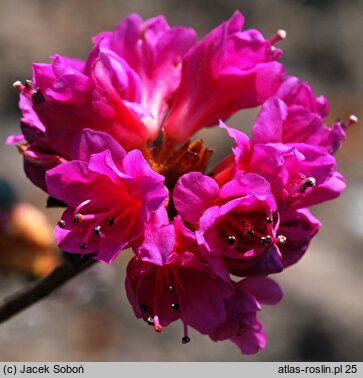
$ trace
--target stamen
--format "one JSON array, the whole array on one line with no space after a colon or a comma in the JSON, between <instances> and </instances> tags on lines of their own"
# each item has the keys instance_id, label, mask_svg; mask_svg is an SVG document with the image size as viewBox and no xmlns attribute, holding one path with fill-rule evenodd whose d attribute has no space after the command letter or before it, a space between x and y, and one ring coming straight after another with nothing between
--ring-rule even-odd
<instances>
[{"instance_id":1,"label":"stamen","mask_svg":"<svg viewBox=\"0 0 363 378\"><path fill-rule=\"evenodd\" d=\"M236 243L236 237L234 236L228 236L228 243L230 246L234 246Z\"/></svg>"},{"instance_id":2,"label":"stamen","mask_svg":"<svg viewBox=\"0 0 363 378\"><path fill-rule=\"evenodd\" d=\"M118 221L120 217L124 218L129 212L125 212L121 213L117 218L109 217L119 209L113 208L102 213L101 212L89 213L91 210L88 205L92 203L92 200L87 200L79 204L74 211L74 215L73 222L76 225L82 222L90 222L86 225L88 230L83 240L86 244L92 235L94 235L97 237L101 237L102 224L104 222L111 226ZM106 200L106 198L98 198L96 203L93 205L98 205L103 204ZM126 227L123 231L123 233L128 233L128 228ZM128 227L133 226L131 221ZM109 201L108 197L107 201Z\"/></svg>"},{"instance_id":3,"label":"stamen","mask_svg":"<svg viewBox=\"0 0 363 378\"><path fill-rule=\"evenodd\" d=\"M190 338L188 336L184 336L182 339L182 344L186 344L190 342Z\"/></svg>"},{"instance_id":4,"label":"stamen","mask_svg":"<svg viewBox=\"0 0 363 378\"><path fill-rule=\"evenodd\" d=\"M266 217L266 223L270 223L269 224L273 223L273 218L271 217Z\"/></svg>"},{"instance_id":5,"label":"stamen","mask_svg":"<svg viewBox=\"0 0 363 378\"><path fill-rule=\"evenodd\" d=\"M287 240L287 238L283 235L278 235L277 237L280 244L285 244Z\"/></svg>"},{"instance_id":6,"label":"stamen","mask_svg":"<svg viewBox=\"0 0 363 378\"><path fill-rule=\"evenodd\" d=\"M157 315L155 315L153 319L154 321L154 328L157 333L160 333L161 332L163 328L160 324L159 319Z\"/></svg>"},{"instance_id":7,"label":"stamen","mask_svg":"<svg viewBox=\"0 0 363 378\"><path fill-rule=\"evenodd\" d=\"M147 323L150 325L154 325L154 321L152 317L150 315L147 319Z\"/></svg>"},{"instance_id":8,"label":"stamen","mask_svg":"<svg viewBox=\"0 0 363 378\"><path fill-rule=\"evenodd\" d=\"M25 85L20 81L16 81L13 83L13 87L18 90L24 94L31 96L33 101L33 104L39 104L44 102L45 98L40 88L33 89L33 82L30 80L25 80Z\"/></svg>"},{"instance_id":9,"label":"stamen","mask_svg":"<svg viewBox=\"0 0 363 378\"><path fill-rule=\"evenodd\" d=\"M80 212L81 208L87 205L92 201L90 200L86 200L76 207L75 212L76 214Z\"/></svg>"},{"instance_id":10,"label":"stamen","mask_svg":"<svg viewBox=\"0 0 363 378\"><path fill-rule=\"evenodd\" d=\"M316 181L314 177L309 177L305 179L299 191L299 192L304 193L308 187L309 188L310 188L316 185Z\"/></svg>"},{"instance_id":11,"label":"stamen","mask_svg":"<svg viewBox=\"0 0 363 378\"><path fill-rule=\"evenodd\" d=\"M173 303L171 306L172 311L174 311L174 312L178 310L180 306L178 303Z\"/></svg>"},{"instance_id":12,"label":"stamen","mask_svg":"<svg viewBox=\"0 0 363 378\"><path fill-rule=\"evenodd\" d=\"M184 337L182 339L182 344L186 344L190 342L190 339L188 335L188 327L185 321L183 321L184 331Z\"/></svg>"},{"instance_id":13,"label":"stamen","mask_svg":"<svg viewBox=\"0 0 363 378\"><path fill-rule=\"evenodd\" d=\"M18 90L23 93L31 96L33 94L33 90L25 85L23 85L21 81L15 81L13 84L13 88L17 89Z\"/></svg>"},{"instance_id":14,"label":"stamen","mask_svg":"<svg viewBox=\"0 0 363 378\"><path fill-rule=\"evenodd\" d=\"M40 88L38 88L34 90L32 94L32 99L34 104L37 105L42 103L45 102L45 98Z\"/></svg>"},{"instance_id":15,"label":"stamen","mask_svg":"<svg viewBox=\"0 0 363 378\"><path fill-rule=\"evenodd\" d=\"M175 290L174 286L170 285L168 288L168 289L170 292L174 292Z\"/></svg>"},{"instance_id":16,"label":"stamen","mask_svg":"<svg viewBox=\"0 0 363 378\"><path fill-rule=\"evenodd\" d=\"M268 236L262 237L260 239L260 244L263 245L270 244L268 245L272 244L273 240L271 236L270 235L266 235Z\"/></svg>"},{"instance_id":17,"label":"stamen","mask_svg":"<svg viewBox=\"0 0 363 378\"><path fill-rule=\"evenodd\" d=\"M21 82L21 81L18 80L16 81L12 84L13 88L21 90L22 86L23 86Z\"/></svg>"},{"instance_id":18,"label":"stamen","mask_svg":"<svg viewBox=\"0 0 363 378\"><path fill-rule=\"evenodd\" d=\"M97 226L94 228L94 232L97 237L100 237L101 226Z\"/></svg>"},{"instance_id":19,"label":"stamen","mask_svg":"<svg viewBox=\"0 0 363 378\"><path fill-rule=\"evenodd\" d=\"M255 230L249 229L246 231L247 235L252 236L253 236L255 232L253 231Z\"/></svg>"},{"instance_id":20,"label":"stamen","mask_svg":"<svg viewBox=\"0 0 363 378\"><path fill-rule=\"evenodd\" d=\"M316 183L316 181L314 177L310 177L306 179L304 183L306 185L310 187L315 185Z\"/></svg>"},{"instance_id":21,"label":"stamen","mask_svg":"<svg viewBox=\"0 0 363 378\"><path fill-rule=\"evenodd\" d=\"M350 115L349 119L348 120L345 124L346 128L347 128L357 123L358 123L358 117L354 115Z\"/></svg>"},{"instance_id":22,"label":"stamen","mask_svg":"<svg viewBox=\"0 0 363 378\"><path fill-rule=\"evenodd\" d=\"M286 39L287 35L286 31L282 29L279 29L276 33L270 40L271 45L273 45L282 40Z\"/></svg>"},{"instance_id":23,"label":"stamen","mask_svg":"<svg viewBox=\"0 0 363 378\"><path fill-rule=\"evenodd\" d=\"M287 34L286 30L282 29L280 29L277 31L277 35L283 40L284 39L286 39L287 35Z\"/></svg>"},{"instance_id":24,"label":"stamen","mask_svg":"<svg viewBox=\"0 0 363 378\"><path fill-rule=\"evenodd\" d=\"M28 89L32 89L33 85L33 82L30 80L26 80L25 83L25 87Z\"/></svg>"},{"instance_id":25,"label":"stamen","mask_svg":"<svg viewBox=\"0 0 363 378\"><path fill-rule=\"evenodd\" d=\"M64 220L60 220L57 224L59 228L60 227L61 229L65 229L66 225L65 221Z\"/></svg>"},{"instance_id":26,"label":"stamen","mask_svg":"<svg viewBox=\"0 0 363 378\"><path fill-rule=\"evenodd\" d=\"M88 245L86 243L82 242L80 244L80 248L83 250L88 248Z\"/></svg>"},{"instance_id":27,"label":"stamen","mask_svg":"<svg viewBox=\"0 0 363 378\"><path fill-rule=\"evenodd\" d=\"M266 244L272 244L272 239L270 235L268 235L264 238L266 239Z\"/></svg>"}]
</instances>

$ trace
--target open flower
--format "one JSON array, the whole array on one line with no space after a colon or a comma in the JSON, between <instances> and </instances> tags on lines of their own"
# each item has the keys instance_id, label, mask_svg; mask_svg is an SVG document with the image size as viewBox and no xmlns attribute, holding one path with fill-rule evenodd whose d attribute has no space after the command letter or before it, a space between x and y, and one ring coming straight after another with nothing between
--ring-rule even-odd
<instances>
[{"instance_id":1,"label":"open flower","mask_svg":"<svg viewBox=\"0 0 363 378\"><path fill-rule=\"evenodd\" d=\"M351 116L347 122L335 122L330 128L323 123L328 114L329 106L325 96L315 97L312 89L307 82L303 82L293 76L287 76L284 79L275 97L270 99L264 104L254 127L252 138L254 143L272 143L276 142L289 143L305 143L325 147L331 155L338 149L346 138L346 128L357 122L356 116ZM264 125L267 120L269 121L269 126L267 129Z\"/></svg>"},{"instance_id":2,"label":"open flower","mask_svg":"<svg viewBox=\"0 0 363 378\"><path fill-rule=\"evenodd\" d=\"M102 32L93 39L96 45L106 48L126 61L139 76L141 87L141 93L140 104L150 112L150 116L143 120L150 135L150 139L155 139L159 134L162 122L166 116L175 92L180 83L182 62L183 57L196 42L196 33L192 28L178 27L170 28L164 17L160 16L143 21L139 15L133 14L124 19L113 32Z\"/></svg>"},{"instance_id":3,"label":"open flower","mask_svg":"<svg viewBox=\"0 0 363 378\"><path fill-rule=\"evenodd\" d=\"M279 216L276 212L276 203L267 181L255 174L246 174L237 179L231 180L220 189L213 179L198 173L190 173L181 177L176 186L173 197L176 208L184 220L192 224L196 229L196 237L210 263L220 265L219 258L223 260L228 272L239 276L254 275L265 275L281 271L283 267L282 257L278 245L286 242L285 236L278 234ZM228 276L227 271L224 276Z\"/></svg>"},{"instance_id":4,"label":"open flower","mask_svg":"<svg viewBox=\"0 0 363 378\"><path fill-rule=\"evenodd\" d=\"M306 143L265 143L260 140L265 136L257 137L251 140L243 132L228 127L221 122L221 127L225 129L235 141L235 146L232 154L215 167L213 176L218 183L222 185L233 177L237 177L242 173L256 173L263 177L270 183L272 192L277 202L279 213L286 209L307 207L338 197L345 187L344 179L336 170L336 160L324 147ZM253 131L263 128L269 132L269 126L273 129L276 121L275 113L266 111L269 105L265 103L256 121Z\"/></svg>"},{"instance_id":5,"label":"open flower","mask_svg":"<svg viewBox=\"0 0 363 378\"><path fill-rule=\"evenodd\" d=\"M44 100L40 88L34 89L34 85L30 80L24 85L19 82L14 83L14 86L21 90L19 102L19 107L22 113L21 124L22 134L18 135L10 135L5 142L10 145L16 144L24 159L24 169L27 176L35 185L46 191L45 177L46 171L67 160L52 149L45 135L45 127L33 109L33 102L39 102ZM33 71L36 72L38 66L33 64Z\"/></svg>"},{"instance_id":6,"label":"open flower","mask_svg":"<svg viewBox=\"0 0 363 378\"><path fill-rule=\"evenodd\" d=\"M282 298L282 292L278 285L270 279L266 278L249 278L233 283L235 289L234 294L225 304L227 311L227 318L226 322L209 334L212 340L219 341L229 339L238 346L243 354L253 354L266 347L266 335L262 324L256 315L256 312L261 310L260 303L271 305L277 304Z\"/></svg>"},{"instance_id":7,"label":"open flower","mask_svg":"<svg viewBox=\"0 0 363 378\"><path fill-rule=\"evenodd\" d=\"M122 58L109 54L100 47L95 53L91 54L88 62L77 69L70 65L69 60L58 55L53 56L53 63L34 71L34 86L38 86L43 94L43 100L33 104L33 108L45 127L45 136L52 150L67 158L71 155L69 140L75 138L80 131L86 127L96 130L107 132L127 150L142 146L148 138L148 132L140 119L144 115L137 105L141 94L141 89L138 77L135 73ZM44 80L44 76L49 77L52 73L52 80L51 85L43 88L37 82ZM132 128L128 125L132 124Z\"/></svg>"},{"instance_id":8,"label":"open flower","mask_svg":"<svg viewBox=\"0 0 363 378\"><path fill-rule=\"evenodd\" d=\"M224 299L232 296L233 288L230 282L226 282L214 274L211 267L200 253L194 234L185 228L179 217L174 220L175 234L175 242L162 263L158 265L135 256L130 262L127 271L126 288L128 297L134 309L136 316L154 325L156 331L161 331L162 327L180 318L184 324L184 343L189 339L187 327L191 326L206 334L211 332L225 321L226 317L224 306ZM140 251L135 253L140 256ZM158 249L162 248L161 244Z\"/></svg>"},{"instance_id":9,"label":"open flower","mask_svg":"<svg viewBox=\"0 0 363 378\"><path fill-rule=\"evenodd\" d=\"M57 199L64 201L68 206L56 228L55 233L58 246L67 252L80 253L96 253L96 259L109 263L114 259L121 250L126 248L143 235L146 226L151 216L155 212L163 205L167 198L167 191L163 184L164 178L153 171L144 159L140 152L136 150L126 153L119 144L106 134L85 129L74 148L80 151L81 160L75 160L58 166L47 172L47 186L49 194Z\"/></svg>"},{"instance_id":10,"label":"open flower","mask_svg":"<svg viewBox=\"0 0 363 378\"><path fill-rule=\"evenodd\" d=\"M164 131L167 136L179 142L185 141L201 128L214 125L220 119L224 119L240 109L257 106L270 96L274 95L280 84L284 71L283 66L276 61L281 54L281 50L273 48L271 41L265 40L257 30L251 30L241 31L245 18L237 11L229 20L212 31L187 53L183 62L181 83L175 94L171 109L164 125Z\"/></svg>"},{"instance_id":11,"label":"open flower","mask_svg":"<svg viewBox=\"0 0 363 378\"><path fill-rule=\"evenodd\" d=\"M249 354L255 353L260 349L265 347L266 341L262 325L256 317L256 312L261 310L260 303L276 304L282 297L281 289L272 281L268 279L245 279L237 283L230 280L225 280L218 276L214 269L202 255L193 233L185 228L179 216L174 220L175 234L175 245L170 249L163 264L156 264L136 256L131 260L127 268L126 287L128 297L133 307L136 316L154 327L156 332L161 332L162 328L179 319L183 322L184 334L181 342L185 344L189 342L188 326L193 327L203 334L208 334L214 341L230 339L238 345L243 353ZM163 248L159 241L159 248Z\"/></svg>"},{"instance_id":12,"label":"open flower","mask_svg":"<svg viewBox=\"0 0 363 378\"><path fill-rule=\"evenodd\" d=\"M19 149L24 158L26 173L33 183L46 191L45 180L46 171L65 161L73 159L72 152L73 142L84 128L107 132L125 149L144 148L148 142L156 139L160 132L161 124L169 108L172 96L180 81L181 69L181 61L184 54L195 42L195 31L184 27L170 28L162 16L143 22L138 15L131 15L124 20L113 33L102 33L94 39L95 45L86 62L54 54L52 64L33 64L33 78L24 84L17 82L13 84L21 92L19 105L23 115L21 123L23 136L11 136L8 140L9 144L21 144Z\"/></svg>"}]
</instances>

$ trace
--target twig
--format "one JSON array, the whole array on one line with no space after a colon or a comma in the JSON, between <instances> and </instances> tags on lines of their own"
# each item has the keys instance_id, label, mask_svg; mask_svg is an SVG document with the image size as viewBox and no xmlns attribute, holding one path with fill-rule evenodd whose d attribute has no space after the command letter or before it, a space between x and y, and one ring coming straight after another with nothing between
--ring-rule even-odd
<instances>
[{"instance_id":1,"label":"twig","mask_svg":"<svg viewBox=\"0 0 363 378\"><path fill-rule=\"evenodd\" d=\"M46 277L23 289L0 300L0 324L25 309L37 302L83 271L89 268L97 262L96 260L91 259L79 264L73 264L67 260L61 265L57 267Z\"/></svg>"}]
</instances>

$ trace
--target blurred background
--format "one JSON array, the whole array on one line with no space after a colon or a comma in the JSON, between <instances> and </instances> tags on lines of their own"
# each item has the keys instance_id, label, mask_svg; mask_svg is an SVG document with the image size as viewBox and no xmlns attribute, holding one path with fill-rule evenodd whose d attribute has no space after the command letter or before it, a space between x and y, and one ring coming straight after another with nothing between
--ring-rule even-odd
<instances>
[{"instance_id":1,"label":"blurred background","mask_svg":"<svg viewBox=\"0 0 363 378\"><path fill-rule=\"evenodd\" d=\"M130 257L130 252L122 253L115 264L109 266L98 264L47 298L0 326L0 361L297 361L363 361L363 161L362 152L363 126L359 124L349 130L348 139L337 155L338 168L346 178L349 187L338 200L315 207L313 211L324 225L301 262L275 277L285 292L283 302L274 307L264 307L261 318L267 329L268 347L254 356L242 356L234 345L228 342L216 343L192 331L190 344L182 345L182 323L170 325L160 335L135 317L126 297L124 287L125 268ZM8 236L0 235L0 298L30 283L30 275L41 276L59 262L52 236L52 227L59 218L61 210L45 210L46 195L28 181L22 169L22 160L15 149L4 145L5 136L18 132L20 114L17 108L17 93L12 87L13 81L31 78L31 62L49 62L48 56L57 53L85 59L91 47L90 38L102 30L111 30L129 13L138 11L144 19L164 13L171 26L182 25L195 27L200 38L211 29L231 16L236 8L245 14L247 27L260 29L265 37L271 37L279 27L288 30L288 39L278 45L285 51L282 61L289 72L310 81L317 95L326 94L331 104L330 123L338 117L346 120L352 113L362 119L363 81L363 31L362 27L363 1L315 0L183 0L124 1L118 0L11 0L0 0L0 180L1 212L10 218L0 219L2 231L7 227ZM215 129L200 134L208 145L215 149L214 162L227 154L230 142L222 131ZM245 129L251 128L257 109L235 115L228 125ZM18 252L20 258L10 260Z\"/></svg>"}]
</instances>

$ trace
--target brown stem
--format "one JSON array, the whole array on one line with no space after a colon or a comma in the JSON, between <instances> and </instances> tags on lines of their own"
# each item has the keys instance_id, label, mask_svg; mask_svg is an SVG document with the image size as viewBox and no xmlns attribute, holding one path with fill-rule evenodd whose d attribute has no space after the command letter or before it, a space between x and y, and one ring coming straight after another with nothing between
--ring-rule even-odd
<instances>
[{"instance_id":1,"label":"brown stem","mask_svg":"<svg viewBox=\"0 0 363 378\"><path fill-rule=\"evenodd\" d=\"M0 301L0 323L3 322L27 308L46 296L83 271L89 268L98 261L90 259L83 263L74 265L67 261L66 261L61 265L55 268L49 275L29 286L22 289L17 292L6 297Z\"/></svg>"}]
</instances>

